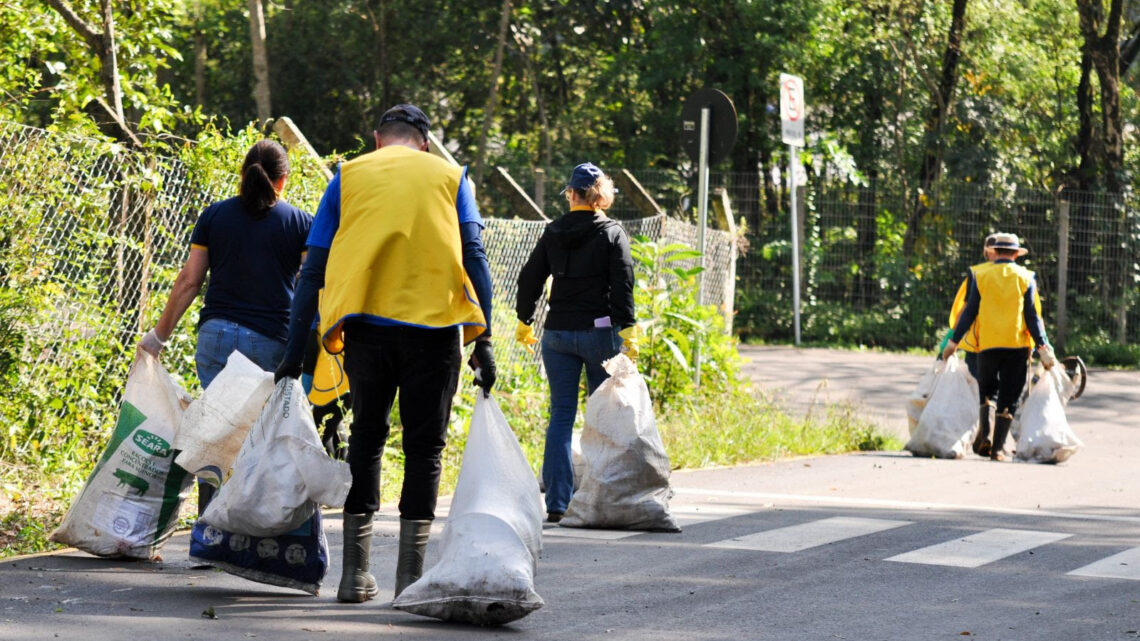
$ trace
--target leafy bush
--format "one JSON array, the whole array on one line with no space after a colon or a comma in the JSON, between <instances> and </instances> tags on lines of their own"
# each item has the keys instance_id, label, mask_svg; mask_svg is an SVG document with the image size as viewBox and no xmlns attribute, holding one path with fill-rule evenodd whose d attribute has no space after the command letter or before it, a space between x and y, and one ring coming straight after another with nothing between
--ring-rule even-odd
<instances>
[{"instance_id":1,"label":"leafy bush","mask_svg":"<svg viewBox=\"0 0 1140 641\"><path fill-rule=\"evenodd\" d=\"M736 338L726 330L723 314L713 306L697 304L697 276L703 269L692 264L700 254L688 246L678 243L661 245L643 236L634 237L631 248L636 270L635 304L644 332L639 365L658 407L699 395L711 397L743 389L747 384L742 376ZM697 389L696 349L700 350L700 385Z\"/></svg>"}]
</instances>

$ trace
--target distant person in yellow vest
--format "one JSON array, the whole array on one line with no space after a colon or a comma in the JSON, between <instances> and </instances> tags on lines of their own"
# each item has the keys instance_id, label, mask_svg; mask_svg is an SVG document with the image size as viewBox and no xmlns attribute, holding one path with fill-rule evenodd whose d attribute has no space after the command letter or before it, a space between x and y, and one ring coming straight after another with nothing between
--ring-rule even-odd
<instances>
[{"instance_id":1,"label":"distant person in yellow vest","mask_svg":"<svg viewBox=\"0 0 1140 641\"><path fill-rule=\"evenodd\" d=\"M952 357L959 343L977 321L979 388L981 400L979 431L975 439L974 451L998 461L1005 460L1004 445L1027 378L1028 366L1034 345L1043 365L1050 369L1055 363L1055 356L1046 336L1034 273L1016 264L1015 259L1028 253L1015 234L999 233L994 235L992 262L972 268L968 274L966 305L959 318L952 337L942 353L944 360ZM989 441L991 423L993 428L993 441ZM991 411L997 411L991 422Z\"/></svg>"},{"instance_id":2,"label":"distant person in yellow vest","mask_svg":"<svg viewBox=\"0 0 1140 641\"><path fill-rule=\"evenodd\" d=\"M399 504L400 529L395 588L397 595L422 575L423 557L436 507L442 452L461 365L461 342L476 341L470 363L485 394L493 387L496 371L490 342L491 280L481 236L483 226L465 170L428 153L428 117L413 105L399 105L382 114L375 134L376 150L342 164L322 197L308 242L308 256L302 268L290 319L288 344L275 378L301 376L303 351L319 301L320 335L329 354L342 353L351 390L353 416L347 454L353 481L344 506L344 557L337 600L360 603L378 595L377 583L369 571L373 516L379 505L380 461L390 427L390 415L398 390L403 433L404 477Z\"/></svg>"}]
</instances>

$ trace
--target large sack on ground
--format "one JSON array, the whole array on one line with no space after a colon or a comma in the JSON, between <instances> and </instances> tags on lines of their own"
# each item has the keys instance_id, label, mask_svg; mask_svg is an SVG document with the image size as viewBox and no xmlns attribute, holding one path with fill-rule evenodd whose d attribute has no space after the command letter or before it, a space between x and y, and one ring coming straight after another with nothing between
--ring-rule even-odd
<instances>
[{"instance_id":1,"label":"large sack on ground","mask_svg":"<svg viewBox=\"0 0 1140 641\"><path fill-rule=\"evenodd\" d=\"M119 417L109 442L78 497L74 500L61 525L51 536L52 540L101 556L128 557L148 560L158 558L158 551L174 530L182 504L194 478L173 462L174 453L171 442L190 398L172 378L156 359L145 353L140 353L131 368L123 395Z\"/></svg>"},{"instance_id":2,"label":"large sack on ground","mask_svg":"<svg viewBox=\"0 0 1140 641\"><path fill-rule=\"evenodd\" d=\"M582 441L585 468L579 489L574 493L560 525L570 527L620 529L680 532L667 503L673 494L669 483L670 465L655 420L652 404L647 387L635 364L625 354L620 354L602 364L610 375L588 399Z\"/></svg>"},{"instance_id":3,"label":"large sack on ground","mask_svg":"<svg viewBox=\"0 0 1140 641\"><path fill-rule=\"evenodd\" d=\"M397 609L444 620L485 625L498 625L519 619L545 604L533 588L537 560L541 551L542 505L535 476L496 401L480 396L476 402L456 489L442 537L440 561L425 572L420 579L405 589L392 604Z\"/></svg>"},{"instance_id":4,"label":"large sack on ground","mask_svg":"<svg viewBox=\"0 0 1140 641\"><path fill-rule=\"evenodd\" d=\"M1029 394L1019 414L1020 422L1020 432L1017 440L1016 459L1025 461L1043 463L1059 463L1065 461L1084 444L1069 427L1064 407L1073 390L1073 386L1067 375L1058 366L1048 370L1039 368L1030 387Z\"/></svg>"},{"instance_id":5,"label":"large sack on ground","mask_svg":"<svg viewBox=\"0 0 1140 641\"><path fill-rule=\"evenodd\" d=\"M233 471L199 519L220 530L257 537L273 537L295 530L311 517L321 504L333 507L342 506L351 484L351 474L347 463L331 459L320 441L301 383L297 379L286 377L279 382L257 421L250 430L233 465Z\"/></svg>"},{"instance_id":6,"label":"large sack on ground","mask_svg":"<svg viewBox=\"0 0 1140 641\"><path fill-rule=\"evenodd\" d=\"M201 520L197 521L191 533L190 558L195 561L212 565L227 572L253 581L301 590L316 595L329 566L328 544L322 530L321 515L319 509L297 529L274 537L256 537L224 531Z\"/></svg>"},{"instance_id":7,"label":"large sack on ground","mask_svg":"<svg viewBox=\"0 0 1140 641\"><path fill-rule=\"evenodd\" d=\"M908 419L908 434L913 435L919 423L919 420L933 390L934 381L940 368L939 363L937 362L924 373L914 391L908 396L905 407Z\"/></svg>"},{"instance_id":8,"label":"large sack on ground","mask_svg":"<svg viewBox=\"0 0 1140 641\"><path fill-rule=\"evenodd\" d=\"M249 430L257 419L274 388L272 373L263 370L236 349L228 358L226 365L205 390L200 398L191 403L186 411L174 441L174 448L180 451L176 459L177 464L216 487L220 486L238 453Z\"/></svg>"},{"instance_id":9,"label":"large sack on ground","mask_svg":"<svg viewBox=\"0 0 1140 641\"><path fill-rule=\"evenodd\" d=\"M979 399L977 383L968 373L959 358L953 357L937 364L929 399L905 448L916 456L944 458L962 458L969 449L977 428Z\"/></svg>"}]
</instances>

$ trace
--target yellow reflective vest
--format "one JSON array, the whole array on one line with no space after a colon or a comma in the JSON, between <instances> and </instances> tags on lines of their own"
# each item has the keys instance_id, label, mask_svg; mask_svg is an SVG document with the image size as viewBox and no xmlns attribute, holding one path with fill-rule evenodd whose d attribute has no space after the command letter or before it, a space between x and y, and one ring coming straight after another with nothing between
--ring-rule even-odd
<instances>
[{"instance_id":1,"label":"yellow reflective vest","mask_svg":"<svg viewBox=\"0 0 1140 641\"><path fill-rule=\"evenodd\" d=\"M1010 348L1033 347L1034 342L1025 321L1024 297L1035 278L1034 272L1012 262L992 262L976 266L972 269L980 297L980 303L975 323L979 351L994 348ZM1034 296L1033 305L1039 316L1041 307L1039 294Z\"/></svg>"},{"instance_id":2,"label":"yellow reflective vest","mask_svg":"<svg viewBox=\"0 0 1140 641\"><path fill-rule=\"evenodd\" d=\"M350 317L371 317L389 323L429 328L463 327L465 343L485 332L486 324L472 284L464 268L456 201L462 170L433 155L398 145L389 145L340 165L340 223L330 247L325 280L320 302L321 336L325 348L334 355L343 350L343 322Z\"/></svg>"}]
</instances>

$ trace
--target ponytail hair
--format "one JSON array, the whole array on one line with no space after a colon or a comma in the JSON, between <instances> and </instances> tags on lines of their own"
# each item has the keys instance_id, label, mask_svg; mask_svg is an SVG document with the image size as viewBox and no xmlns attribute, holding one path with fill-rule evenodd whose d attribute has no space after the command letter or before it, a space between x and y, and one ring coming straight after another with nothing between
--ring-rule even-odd
<instances>
[{"instance_id":1,"label":"ponytail hair","mask_svg":"<svg viewBox=\"0 0 1140 641\"><path fill-rule=\"evenodd\" d=\"M283 177L288 176L290 168L287 152L279 143L267 139L263 139L254 144L248 152L242 165L239 198L247 213L258 219L262 218L270 208L276 204L278 196L273 184Z\"/></svg>"},{"instance_id":2,"label":"ponytail hair","mask_svg":"<svg viewBox=\"0 0 1140 641\"><path fill-rule=\"evenodd\" d=\"M603 173L590 187L582 189L578 188L571 188L582 202L595 209L604 211L609 209L613 204L615 197L615 189L611 178ZM567 190L567 199L571 190Z\"/></svg>"}]
</instances>

